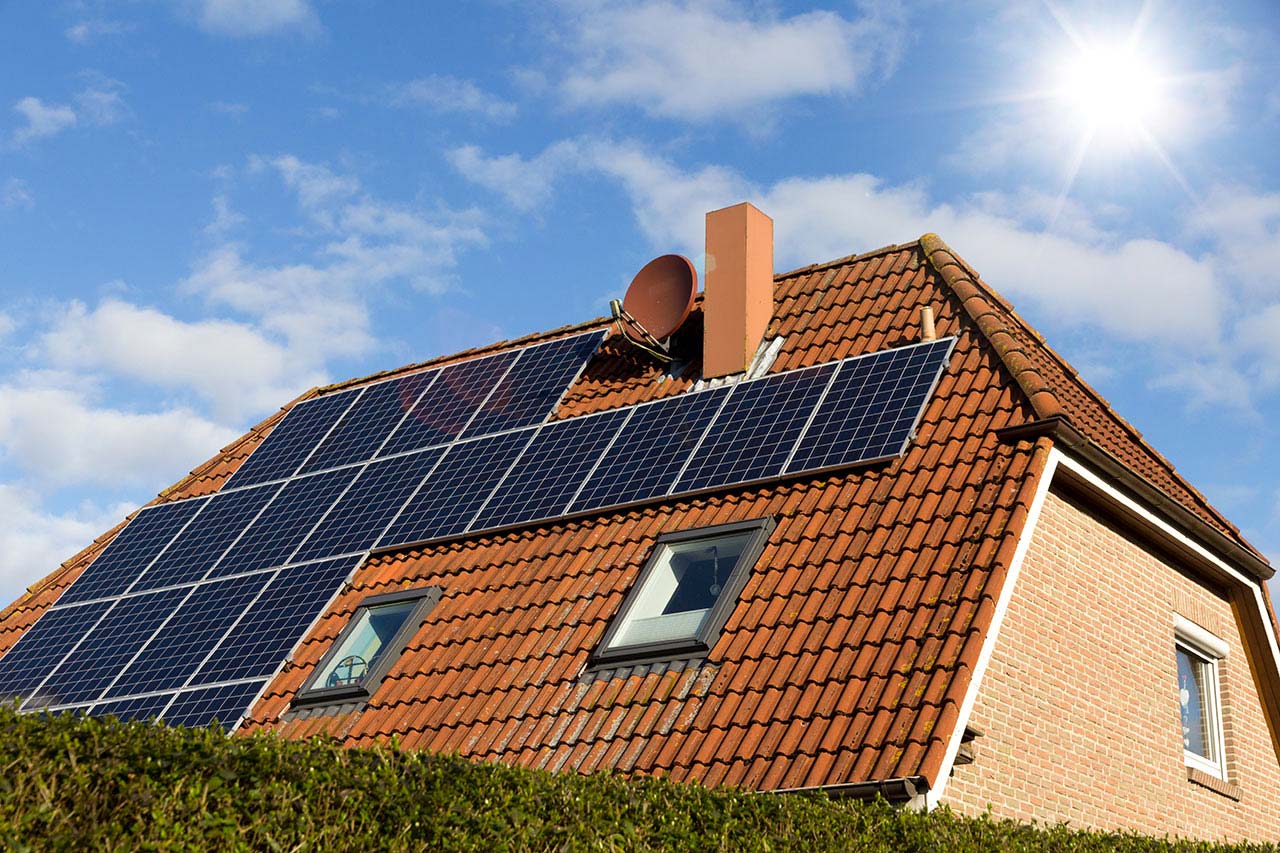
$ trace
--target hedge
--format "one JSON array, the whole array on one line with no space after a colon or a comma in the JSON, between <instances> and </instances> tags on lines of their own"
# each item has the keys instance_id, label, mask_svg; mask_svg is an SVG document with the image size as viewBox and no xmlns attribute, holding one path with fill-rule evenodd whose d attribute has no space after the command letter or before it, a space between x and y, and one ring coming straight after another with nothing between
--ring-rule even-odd
<instances>
[{"instance_id":1,"label":"hedge","mask_svg":"<svg viewBox=\"0 0 1280 853\"><path fill-rule=\"evenodd\" d=\"M219 729L187 729L71 716L18 715L8 708L0 710L0 845L9 850L276 850L619 851L623 850L862 851L1237 851L1277 849L1266 845L1226 846L1076 830L1063 826L1035 827L1004 820L961 818L944 809L925 814L889 806L814 796L761 794L613 775L563 775L385 747L350 750L328 740L288 741L269 735L227 738Z\"/></svg>"}]
</instances>

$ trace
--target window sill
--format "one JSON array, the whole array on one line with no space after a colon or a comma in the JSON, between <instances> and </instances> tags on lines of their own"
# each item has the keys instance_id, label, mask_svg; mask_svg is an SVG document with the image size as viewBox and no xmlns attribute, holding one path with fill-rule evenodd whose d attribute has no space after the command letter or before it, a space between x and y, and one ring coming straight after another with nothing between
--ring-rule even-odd
<instances>
[{"instance_id":1,"label":"window sill","mask_svg":"<svg viewBox=\"0 0 1280 853\"><path fill-rule=\"evenodd\" d=\"M1238 802L1242 796L1242 791L1239 785L1220 779L1206 772L1194 767L1187 767L1187 777L1190 782L1209 789L1228 798Z\"/></svg>"}]
</instances>

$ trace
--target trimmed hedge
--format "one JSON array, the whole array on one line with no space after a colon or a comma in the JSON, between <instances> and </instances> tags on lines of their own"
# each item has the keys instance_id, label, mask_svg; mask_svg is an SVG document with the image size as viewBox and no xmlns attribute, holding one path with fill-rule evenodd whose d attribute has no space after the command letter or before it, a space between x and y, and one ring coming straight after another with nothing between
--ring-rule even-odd
<instances>
[{"instance_id":1,"label":"trimmed hedge","mask_svg":"<svg viewBox=\"0 0 1280 853\"><path fill-rule=\"evenodd\" d=\"M1041 850L1060 851L1236 851L1277 849L1262 845L1225 846L1156 840L1130 834L1081 832L1061 826L1038 828L1008 821L960 818L943 809L929 814L820 796L774 795L678 784L658 779L561 775L383 747L347 750L327 740L285 741L270 735L229 738L216 729L196 730L66 716L19 716L10 708L0 710L0 845L9 850L425 850L538 851L584 850L913 851Z\"/></svg>"}]
</instances>

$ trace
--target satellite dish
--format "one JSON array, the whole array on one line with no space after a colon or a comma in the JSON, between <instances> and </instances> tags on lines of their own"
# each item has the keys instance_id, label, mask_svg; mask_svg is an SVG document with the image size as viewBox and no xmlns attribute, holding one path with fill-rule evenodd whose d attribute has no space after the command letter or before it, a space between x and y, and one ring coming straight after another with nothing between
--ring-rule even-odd
<instances>
[{"instance_id":1,"label":"satellite dish","mask_svg":"<svg viewBox=\"0 0 1280 853\"><path fill-rule=\"evenodd\" d=\"M668 346L662 342L680 328L691 314L697 289L697 272L689 259L681 255L667 254L653 259L638 272L629 287L622 303L611 302L614 317L623 333L628 339L665 361L672 361ZM638 341L628 330L638 335Z\"/></svg>"}]
</instances>

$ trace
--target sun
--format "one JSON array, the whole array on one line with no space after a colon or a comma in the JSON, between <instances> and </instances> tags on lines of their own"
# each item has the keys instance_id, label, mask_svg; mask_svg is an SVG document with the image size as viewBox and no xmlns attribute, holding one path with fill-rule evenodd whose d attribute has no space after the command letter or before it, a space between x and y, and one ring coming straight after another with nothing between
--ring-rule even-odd
<instances>
[{"instance_id":1,"label":"sun","mask_svg":"<svg viewBox=\"0 0 1280 853\"><path fill-rule=\"evenodd\" d=\"M1130 46L1080 47L1062 66L1059 76L1058 96L1089 132L1101 136L1123 135L1131 138L1149 136L1153 124L1161 116L1165 90L1165 78L1151 60L1138 55Z\"/></svg>"}]
</instances>

